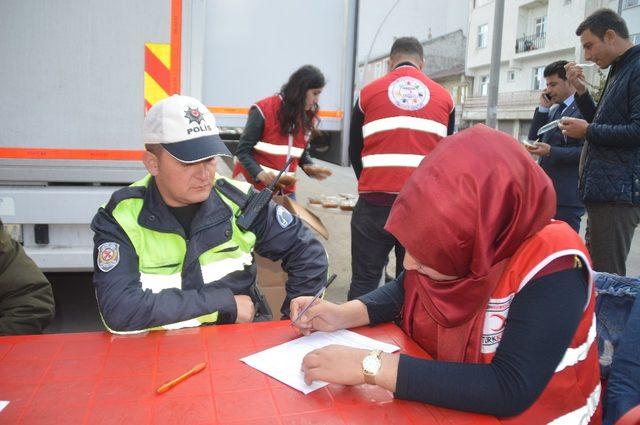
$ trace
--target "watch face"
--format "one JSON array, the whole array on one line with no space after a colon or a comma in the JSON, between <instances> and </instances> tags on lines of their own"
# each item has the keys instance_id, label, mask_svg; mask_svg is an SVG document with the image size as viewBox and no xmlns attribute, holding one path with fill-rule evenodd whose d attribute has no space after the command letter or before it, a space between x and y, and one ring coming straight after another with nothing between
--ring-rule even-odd
<instances>
[{"instance_id":1,"label":"watch face","mask_svg":"<svg viewBox=\"0 0 640 425\"><path fill-rule=\"evenodd\" d=\"M379 358L377 356L373 355L367 355L363 360L363 368L365 372L365 373L372 374L376 374L379 370L381 366L381 362Z\"/></svg>"}]
</instances>

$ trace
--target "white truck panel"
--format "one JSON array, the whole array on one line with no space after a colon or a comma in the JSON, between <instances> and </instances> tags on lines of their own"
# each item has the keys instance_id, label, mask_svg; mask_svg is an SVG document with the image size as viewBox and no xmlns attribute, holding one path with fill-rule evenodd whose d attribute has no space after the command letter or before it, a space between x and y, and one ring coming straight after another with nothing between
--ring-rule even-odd
<instances>
[{"instance_id":1,"label":"white truck panel","mask_svg":"<svg viewBox=\"0 0 640 425\"><path fill-rule=\"evenodd\" d=\"M150 0L140 1L118 0L101 1L69 0L60 1L22 0L0 2L0 76L3 86L0 96L0 122L4 123L0 136L0 146L13 147L99 149L141 149L142 122L144 117L143 79L144 67L144 42L168 43L170 35L170 3L166 0ZM91 161L91 170L79 161L69 160L58 174L65 174L68 169L77 168L77 172L86 174L85 181L105 181L100 174L102 161ZM0 165L4 165L6 160L0 159ZM32 172L39 166L31 165Z\"/></svg>"},{"instance_id":2,"label":"white truck panel","mask_svg":"<svg viewBox=\"0 0 640 425\"><path fill-rule=\"evenodd\" d=\"M345 45L347 32L354 29L347 24L348 0L305 1L293 0L214 0L207 3L206 14L203 72L202 97L206 105L215 106L247 108L256 101L278 92L293 71L305 64L311 64L320 68L328 82L320 98L321 110L342 111L344 107L343 86L345 64L350 53ZM244 126L247 116L218 115L217 119L221 126ZM342 130L342 119L322 118L321 128L325 130Z\"/></svg>"},{"instance_id":3,"label":"white truck panel","mask_svg":"<svg viewBox=\"0 0 640 425\"><path fill-rule=\"evenodd\" d=\"M41 149L142 150L142 125L144 117L144 43L171 43L172 0L55 0L0 1L0 79L4 87L0 92L0 148L33 148L28 159L0 158L0 218L16 232L21 231L25 249L40 267L46 271L93 270L91 218L116 188L141 178L146 173L140 161L37 159ZM350 111L355 41L356 0L182 0L181 84L183 93L200 97L206 105L247 108L254 102L277 91L295 69L307 62L319 66L328 82L320 99L321 110L343 112L347 120ZM339 140L343 119L324 117L321 129L333 131L332 140ZM243 115L231 116L217 115L220 126L243 127L247 118ZM346 145L343 141L333 157L346 164Z\"/></svg>"}]
</instances>

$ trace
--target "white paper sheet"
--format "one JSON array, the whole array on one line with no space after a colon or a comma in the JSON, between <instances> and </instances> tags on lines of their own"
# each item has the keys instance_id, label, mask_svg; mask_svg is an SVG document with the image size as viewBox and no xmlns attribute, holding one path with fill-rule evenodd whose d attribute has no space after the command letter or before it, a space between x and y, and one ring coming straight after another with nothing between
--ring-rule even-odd
<instances>
[{"instance_id":1,"label":"white paper sheet","mask_svg":"<svg viewBox=\"0 0 640 425\"><path fill-rule=\"evenodd\" d=\"M309 385L304 382L304 376L301 370L302 360L307 353L313 350L334 344L369 350L378 349L388 353L394 352L400 349L398 346L381 342L348 330L341 330L330 333L324 332L316 332L245 357L240 360L253 367L306 394L329 384L318 380Z\"/></svg>"},{"instance_id":2,"label":"white paper sheet","mask_svg":"<svg viewBox=\"0 0 640 425\"><path fill-rule=\"evenodd\" d=\"M9 403L9 401L0 401L0 411L2 411Z\"/></svg>"}]
</instances>

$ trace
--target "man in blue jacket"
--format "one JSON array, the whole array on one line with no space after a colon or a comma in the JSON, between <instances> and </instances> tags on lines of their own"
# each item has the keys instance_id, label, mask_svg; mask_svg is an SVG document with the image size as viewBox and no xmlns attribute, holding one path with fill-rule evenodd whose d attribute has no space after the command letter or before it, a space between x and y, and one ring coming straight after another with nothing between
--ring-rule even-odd
<instances>
[{"instance_id":1,"label":"man in blue jacket","mask_svg":"<svg viewBox=\"0 0 640 425\"><path fill-rule=\"evenodd\" d=\"M584 140L564 136L558 127L541 135L540 140L532 147L526 147L530 152L540 157L539 164L552 180L557 196L557 206L555 219L567 222L575 231L579 233L581 218L584 213L584 207L578 196L578 164ZM574 101L575 89L567 80L564 66L569 62L561 60L549 64L544 70L543 74L546 81L546 87L540 96L540 106L536 109L528 136L530 140L536 140L538 131L543 125L563 117L570 117L583 118Z\"/></svg>"},{"instance_id":2,"label":"man in blue jacket","mask_svg":"<svg viewBox=\"0 0 640 425\"><path fill-rule=\"evenodd\" d=\"M238 218L245 213L247 202L252 193L250 185L216 176L216 155L230 155L219 136L213 115L196 98L174 95L155 104L144 119L143 137L146 150L143 155L143 162L149 174L131 185L115 192L106 206L100 208L93 220L95 264L94 282L100 314L106 327L113 333L124 333L252 321L254 317L256 266L253 255L254 251L272 260L282 260L282 267L288 273L287 296L281 310L286 316L289 311L289 300L298 296L315 294L326 282L327 258L323 247L300 221L281 206L271 202L260 213L247 230L239 227Z\"/></svg>"},{"instance_id":3,"label":"man in blue jacket","mask_svg":"<svg viewBox=\"0 0 640 425\"><path fill-rule=\"evenodd\" d=\"M586 138L581 158L579 190L588 214L587 231L587 243L595 270L622 275L626 274L625 264L635 229L640 221L640 46L634 46L630 39L626 24L620 16L608 9L600 9L585 19L576 30L584 49L585 59L596 63L601 69L610 68L604 90L597 107L585 85L582 69L574 63L567 64L567 77L577 90L575 101L586 120L563 120L560 127L564 135L575 138Z\"/></svg>"}]
</instances>

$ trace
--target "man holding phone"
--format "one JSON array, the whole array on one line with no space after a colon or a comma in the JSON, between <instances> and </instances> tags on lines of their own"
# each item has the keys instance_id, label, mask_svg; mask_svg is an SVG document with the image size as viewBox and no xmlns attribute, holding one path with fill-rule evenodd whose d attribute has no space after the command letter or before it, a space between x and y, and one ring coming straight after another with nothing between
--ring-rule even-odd
<instances>
[{"instance_id":1,"label":"man holding phone","mask_svg":"<svg viewBox=\"0 0 640 425\"><path fill-rule=\"evenodd\" d=\"M567 222L575 231L579 233L581 218L584 213L584 206L578 197L578 166L584 138L578 139L564 136L557 126L541 135L539 140L532 145L525 145L528 151L539 156L539 164L551 179L557 194L557 206L555 219ZM565 117L583 118L574 101L575 89L567 80L565 68L567 61L556 61L546 67L543 74L546 82L546 87L540 95L540 105L536 109L528 136L529 140L536 140L538 130L544 125L552 121Z\"/></svg>"}]
</instances>

